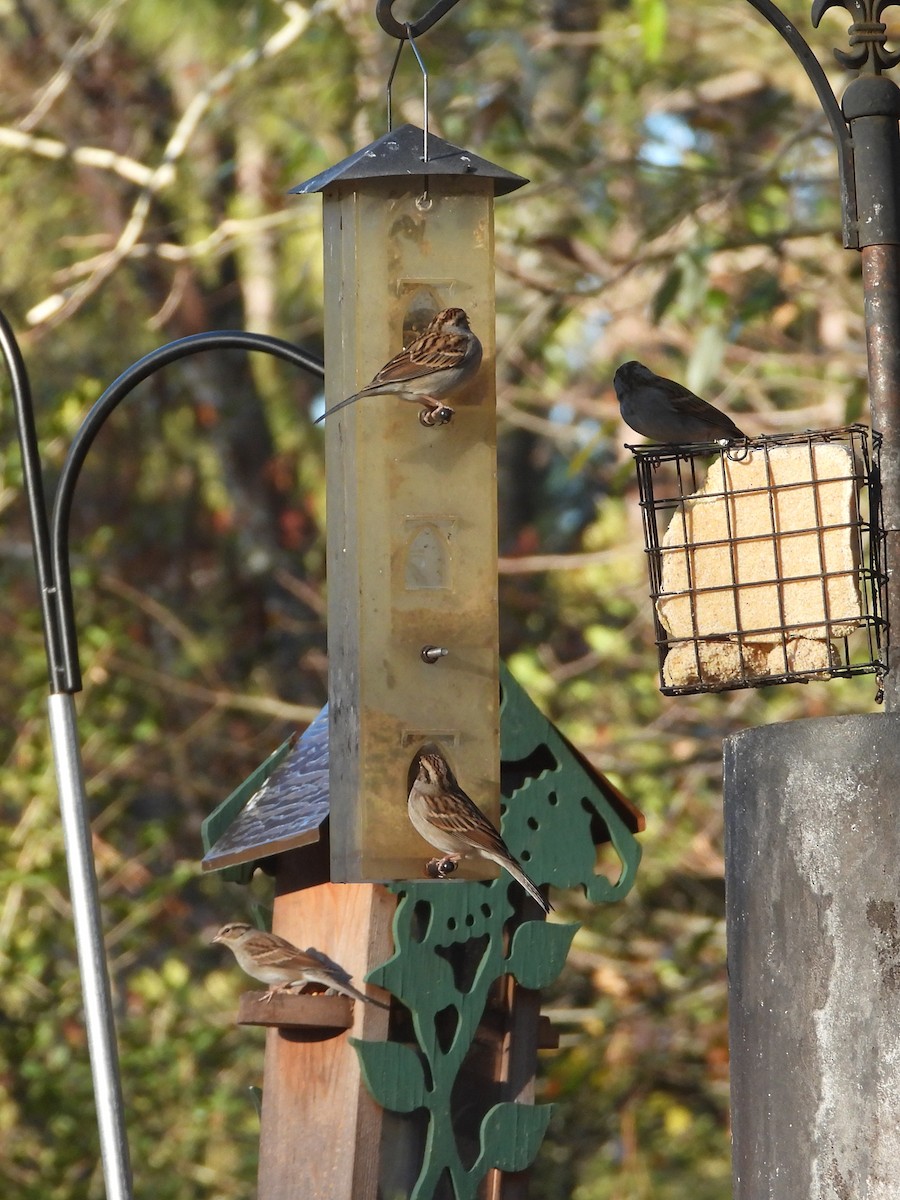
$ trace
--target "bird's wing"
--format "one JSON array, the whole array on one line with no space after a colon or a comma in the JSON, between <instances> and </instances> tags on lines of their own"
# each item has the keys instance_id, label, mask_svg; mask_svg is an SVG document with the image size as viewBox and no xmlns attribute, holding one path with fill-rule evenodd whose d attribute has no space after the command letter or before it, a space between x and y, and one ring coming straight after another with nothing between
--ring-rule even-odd
<instances>
[{"instance_id":1,"label":"bird's wing","mask_svg":"<svg viewBox=\"0 0 900 1200\"><path fill-rule=\"evenodd\" d=\"M322 968L318 972L312 971L306 972L303 980L298 980L297 982L317 983L326 988L352 999L357 999L384 1009L389 1009L390 1005L364 993L353 985L349 979Z\"/></svg>"},{"instance_id":2,"label":"bird's wing","mask_svg":"<svg viewBox=\"0 0 900 1200\"><path fill-rule=\"evenodd\" d=\"M463 362L471 345L471 340L462 336L443 333L439 334L424 334L386 363L366 386L323 413L314 423L319 423L329 416L373 391L382 391L391 384L405 384L421 378L429 378L439 371L457 368Z\"/></svg>"},{"instance_id":3,"label":"bird's wing","mask_svg":"<svg viewBox=\"0 0 900 1200\"><path fill-rule=\"evenodd\" d=\"M296 947L291 943L277 935L271 934L271 945L256 952L257 965L266 968L273 968L297 971L298 975L310 969L321 970L323 965L321 960Z\"/></svg>"},{"instance_id":4,"label":"bird's wing","mask_svg":"<svg viewBox=\"0 0 900 1200\"><path fill-rule=\"evenodd\" d=\"M712 426L729 432L740 437L745 436L738 428L731 418L713 405L685 389L685 394L677 399L674 403L674 407L685 416L697 418L706 422Z\"/></svg>"},{"instance_id":5,"label":"bird's wing","mask_svg":"<svg viewBox=\"0 0 900 1200\"><path fill-rule=\"evenodd\" d=\"M460 789L453 791L453 803L428 797L428 820L436 828L455 836L463 838L475 845L491 852L512 857L501 836L491 822L465 793Z\"/></svg>"},{"instance_id":6,"label":"bird's wing","mask_svg":"<svg viewBox=\"0 0 900 1200\"><path fill-rule=\"evenodd\" d=\"M431 375L438 371L454 369L462 362L471 343L471 339L455 334L443 333L423 334L383 366L368 386L382 386L388 383L406 382Z\"/></svg>"},{"instance_id":7,"label":"bird's wing","mask_svg":"<svg viewBox=\"0 0 900 1200\"><path fill-rule=\"evenodd\" d=\"M482 850L485 856L506 868L547 913L552 908L538 888L509 850L501 836L492 824L461 789L453 789L454 805L448 801L437 807L433 801L429 800L429 819L434 826L446 832L464 839Z\"/></svg>"}]
</instances>

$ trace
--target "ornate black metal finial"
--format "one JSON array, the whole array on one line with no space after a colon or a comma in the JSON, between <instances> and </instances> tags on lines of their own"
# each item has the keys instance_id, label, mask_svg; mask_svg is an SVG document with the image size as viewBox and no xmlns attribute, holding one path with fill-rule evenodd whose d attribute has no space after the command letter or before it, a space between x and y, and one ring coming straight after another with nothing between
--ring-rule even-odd
<instances>
[{"instance_id":1,"label":"ornate black metal finial","mask_svg":"<svg viewBox=\"0 0 900 1200\"><path fill-rule=\"evenodd\" d=\"M894 4L897 0L814 0L811 13L813 25L818 26L825 12L834 7L844 8L855 18L848 31L851 50L847 52L834 48L835 57L843 67L878 75L884 70L892 68L900 62L900 52L888 50L885 45L887 26L880 18L884 10Z\"/></svg>"}]
</instances>

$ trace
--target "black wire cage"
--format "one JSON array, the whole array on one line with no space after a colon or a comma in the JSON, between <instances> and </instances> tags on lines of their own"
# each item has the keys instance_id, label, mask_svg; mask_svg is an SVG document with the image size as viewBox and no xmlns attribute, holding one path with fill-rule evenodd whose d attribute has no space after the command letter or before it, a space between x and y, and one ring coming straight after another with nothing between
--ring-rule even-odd
<instances>
[{"instance_id":1,"label":"black wire cage","mask_svg":"<svg viewBox=\"0 0 900 1200\"><path fill-rule=\"evenodd\" d=\"M881 437L860 424L844 428L756 438L735 445L630 446L636 462L663 694L678 695L874 673L880 683L886 669L887 633L885 552L878 465Z\"/></svg>"}]
</instances>

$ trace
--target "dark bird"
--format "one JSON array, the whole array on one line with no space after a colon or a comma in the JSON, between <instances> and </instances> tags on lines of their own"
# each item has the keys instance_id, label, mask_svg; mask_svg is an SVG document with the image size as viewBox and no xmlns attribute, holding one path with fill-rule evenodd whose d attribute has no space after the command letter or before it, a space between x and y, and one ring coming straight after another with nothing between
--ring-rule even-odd
<instances>
[{"instance_id":1,"label":"dark bird","mask_svg":"<svg viewBox=\"0 0 900 1200\"><path fill-rule=\"evenodd\" d=\"M679 444L702 442L746 440L746 436L729 417L679 383L658 375L638 361L628 361L615 371L614 384L623 420L636 432L658 443Z\"/></svg>"}]
</instances>

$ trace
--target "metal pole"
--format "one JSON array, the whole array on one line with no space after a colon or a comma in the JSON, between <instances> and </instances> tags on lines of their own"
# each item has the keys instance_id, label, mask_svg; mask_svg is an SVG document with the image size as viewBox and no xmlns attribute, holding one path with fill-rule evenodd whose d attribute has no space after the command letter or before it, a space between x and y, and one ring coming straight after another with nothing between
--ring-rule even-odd
<instances>
[{"instance_id":1,"label":"metal pole","mask_svg":"<svg viewBox=\"0 0 900 1200\"><path fill-rule=\"evenodd\" d=\"M900 638L889 634L886 714L810 719L745 731L725 739L725 842L734 1200L897 1200L900 1188L900 852ZM836 52L841 63L864 72L849 84L842 102L844 245L861 248L873 427L882 433L881 478L887 546L889 624L900 628L900 136L900 89L878 73L898 60L884 49L885 26L853 4L850 53ZM815 0L812 17L815 24L835 0ZM749 0L762 12L770 0Z\"/></svg>"},{"instance_id":2,"label":"metal pole","mask_svg":"<svg viewBox=\"0 0 900 1200\"><path fill-rule=\"evenodd\" d=\"M242 331L216 331L171 342L141 359L116 380L89 412L67 456L57 491L52 537L49 529L29 381L18 343L6 318L0 312L0 352L9 371L29 509L35 566L39 589L51 691L48 702L49 726L59 797L101 1151L107 1200L132 1200L132 1182L110 986L106 963L100 907L73 694L81 688L68 553L68 526L75 487L86 455L106 418L136 386L166 364L209 349L241 349L271 354L322 377L324 373L322 360L283 340Z\"/></svg>"},{"instance_id":3,"label":"metal pole","mask_svg":"<svg viewBox=\"0 0 900 1200\"><path fill-rule=\"evenodd\" d=\"M69 449L59 477L53 508L49 538L53 577L55 585L60 663L57 673L59 682L52 690L80 691L82 685L79 665L69 558L69 525L74 496L81 469L98 433L109 416L138 385L166 366L195 354L216 350L238 349L269 354L309 372L320 378L324 378L324 364L320 358L286 341L271 336L236 330L220 330L186 337L167 344L149 353L125 370L103 393L88 412Z\"/></svg>"},{"instance_id":4,"label":"metal pole","mask_svg":"<svg viewBox=\"0 0 900 1200\"><path fill-rule=\"evenodd\" d=\"M107 1200L130 1200L132 1193L131 1174L110 987L106 964L100 909L73 696L67 693L54 693L48 699L49 724L56 771L85 1016Z\"/></svg>"},{"instance_id":5,"label":"metal pole","mask_svg":"<svg viewBox=\"0 0 900 1200\"><path fill-rule=\"evenodd\" d=\"M23 471L23 482L28 505L34 563L40 602L50 689L55 692L61 685L60 670L61 656L59 631L56 616L56 595L50 550L47 510L28 373L15 335L4 314L0 311L0 350L9 375Z\"/></svg>"},{"instance_id":6,"label":"metal pole","mask_svg":"<svg viewBox=\"0 0 900 1200\"><path fill-rule=\"evenodd\" d=\"M872 425L883 434L880 464L881 488L884 519L887 581L886 609L889 619L888 624L887 671L884 677L884 703L886 713L900 713L900 244L883 244L863 247L862 270Z\"/></svg>"},{"instance_id":7,"label":"metal pole","mask_svg":"<svg viewBox=\"0 0 900 1200\"><path fill-rule=\"evenodd\" d=\"M864 301L872 423L882 434L881 483L886 539L886 560L888 580L887 610L889 619L888 669L884 682L886 712L900 712L900 206L897 201L900 190L900 90L891 80L879 75L865 75L853 80L843 96L842 107L852 134L858 215L859 241L862 251Z\"/></svg>"}]
</instances>

